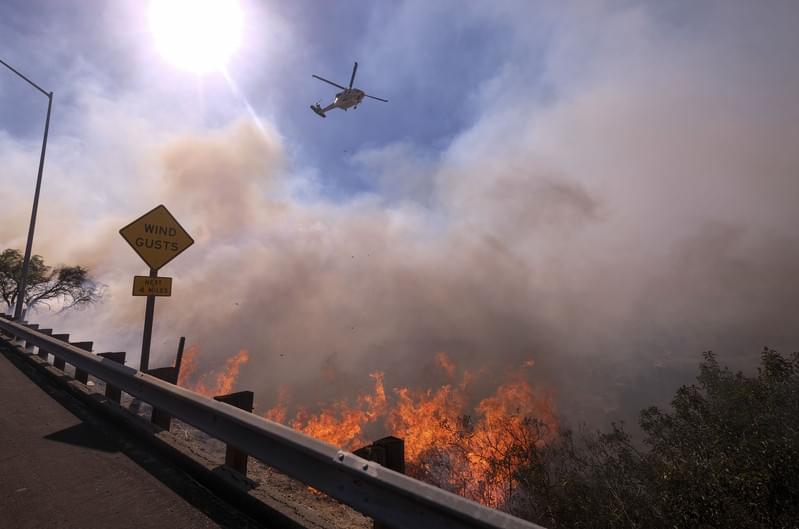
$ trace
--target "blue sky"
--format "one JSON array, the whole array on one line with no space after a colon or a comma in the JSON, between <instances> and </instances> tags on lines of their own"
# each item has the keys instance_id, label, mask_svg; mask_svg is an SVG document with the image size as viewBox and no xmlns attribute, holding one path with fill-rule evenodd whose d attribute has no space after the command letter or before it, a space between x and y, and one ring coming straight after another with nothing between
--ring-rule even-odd
<instances>
[{"instance_id":1,"label":"blue sky","mask_svg":"<svg viewBox=\"0 0 799 529\"><path fill-rule=\"evenodd\" d=\"M332 357L356 384L369 384L368 370L382 369L399 382L426 378L413 368L443 349L464 367L488 366L496 374L536 357L536 378L559 389L559 400L606 412L619 408L617 388L662 367L693 366L702 349L726 350L744 363L765 344L795 349L797 334L787 310L799 289L795 199L799 194L799 72L794 55L799 46L799 9L793 1L745 2L543 1L241 2L245 20L243 43L226 67L232 84L218 73L199 76L178 70L158 53L148 27L146 2L5 2L0 11L0 55L56 95L35 251L52 262L84 262L108 288L103 306L71 314L41 313L38 317L94 340L104 348L138 350L143 304L129 296L131 276L146 272L116 231L159 203L164 203L198 242L162 272L174 277L174 297L158 302L154 358L165 361L179 333L201 345L208 370L242 347L257 352L242 382L267 389L272 382L306 385ZM0 225L0 246L23 245L47 100L7 71L0 76L0 183L9 198ZM312 73L345 84L355 60L360 63L355 85L386 99L320 119L307 107L332 97L336 89L312 78ZM604 387L600 401L585 398L584 387ZM275 364L279 351L295 359L289 367Z\"/></svg>"},{"instance_id":2,"label":"blue sky","mask_svg":"<svg viewBox=\"0 0 799 529\"><path fill-rule=\"evenodd\" d=\"M431 157L445 148L479 114L482 103L473 99L483 83L493 78L512 58L515 33L509 32L504 20L491 21L480 9L463 3L376 3L365 6L360 2L297 2L285 7L252 2L243 4L247 16L246 41L229 65L230 76L257 113L271 117L297 154L296 164L326 168L320 174L329 192L342 196L369 186L362 168L352 163L351 155L360 149L405 141ZM177 104L198 128L218 126L245 112L244 102L225 85L219 73L200 77L178 71L155 54L141 3L94 2L89 10L83 3L13 2L5 7L3 32L8 58L38 83L56 92L56 107L61 123L54 121L54 135L65 133L63 119L80 121L79 96L86 94L78 85L89 81L104 97L134 96L148 99L154 111ZM329 100L336 90L309 77L313 73L345 83L356 59L361 63L356 85L393 101L388 106L370 102L361 106L356 116L334 114L323 123L306 108L311 102ZM35 138L40 132L41 101L23 85L7 82L2 106L6 130L18 137ZM525 32L546 34L543 15L529 20ZM536 72L531 71L531 97L537 97ZM527 56L525 67L535 69L535 57Z\"/></svg>"}]
</instances>

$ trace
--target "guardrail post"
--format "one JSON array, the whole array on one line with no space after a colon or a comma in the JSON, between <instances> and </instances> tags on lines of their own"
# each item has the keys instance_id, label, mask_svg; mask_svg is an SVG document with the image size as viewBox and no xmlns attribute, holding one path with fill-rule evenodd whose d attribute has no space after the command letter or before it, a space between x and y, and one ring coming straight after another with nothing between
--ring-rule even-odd
<instances>
[{"instance_id":1,"label":"guardrail post","mask_svg":"<svg viewBox=\"0 0 799 529\"><path fill-rule=\"evenodd\" d=\"M380 439L374 442L372 446L379 446L384 448L385 452L385 466L390 469L405 474L405 463L404 440L393 436L389 436Z\"/></svg>"},{"instance_id":2,"label":"guardrail post","mask_svg":"<svg viewBox=\"0 0 799 529\"><path fill-rule=\"evenodd\" d=\"M84 384L88 384L88 372L87 372L76 367L75 372L75 379L80 382ZM90 341L86 342L78 342L69 344L88 352L92 352L93 342Z\"/></svg>"},{"instance_id":3,"label":"guardrail post","mask_svg":"<svg viewBox=\"0 0 799 529\"><path fill-rule=\"evenodd\" d=\"M118 388L111 385L104 381L106 385L105 396L111 400L119 404L121 400L121 390ZM119 363L124 365L125 361L126 352L105 352L103 353L99 353L98 356L105 358L114 362Z\"/></svg>"},{"instance_id":4,"label":"guardrail post","mask_svg":"<svg viewBox=\"0 0 799 529\"><path fill-rule=\"evenodd\" d=\"M178 375L178 370L174 367L163 367L161 368L151 369L146 372L147 374L159 379L170 383L174 385L177 383ZM151 422L163 429L169 431L171 424L171 416L163 411L153 407L151 417Z\"/></svg>"},{"instance_id":5,"label":"guardrail post","mask_svg":"<svg viewBox=\"0 0 799 529\"><path fill-rule=\"evenodd\" d=\"M404 440L393 436L390 436L380 439L367 446L361 448L352 452L356 455L365 459L376 462L385 467L404 474L405 472ZM373 520L373 529L390 529L388 526Z\"/></svg>"},{"instance_id":6,"label":"guardrail post","mask_svg":"<svg viewBox=\"0 0 799 529\"><path fill-rule=\"evenodd\" d=\"M32 354L34 349L34 345L25 340L25 345L24 349L26 353L31 354ZM26 328L27 327L32 330L38 330L39 326L39 324L26 324Z\"/></svg>"},{"instance_id":7,"label":"guardrail post","mask_svg":"<svg viewBox=\"0 0 799 529\"><path fill-rule=\"evenodd\" d=\"M377 462L389 469L405 474L404 440L393 436L388 436L375 441L370 445L357 449L353 453L365 459Z\"/></svg>"},{"instance_id":8,"label":"guardrail post","mask_svg":"<svg viewBox=\"0 0 799 529\"><path fill-rule=\"evenodd\" d=\"M14 334L9 332L10 333L4 333L3 336L5 336L7 340L11 341L12 342L17 339L15 335ZM7 314L3 314L3 319L6 320L14 321L14 319L9 317L8 316Z\"/></svg>"},{"instance_id":9,"label":"guardrail post","mask_svg":"<svg viewBox=\"0 0 799 529\"><path fill-rule=\"evenodd\" d=\"M46 361L48 358L48 352L40 347L39 346L37 354L38 356ZM39 329L38 332L42 334L48 335L52 335L53 329Z\"/></svg>"},{"instance_id":10,"label":"guardrail post","mask_svg":"<svg viewBox=\"0 0 799 529\"><path fill-rule=\"evenodd\" d=\"M213 399L228 404L251 413L253 411L254 393L251 391L239 391L231 394L216 396ZM226 448L225 465L246 477L247 472L248 454L227 443Z\"/></svg>"},{"instance_id":11,"label":"guardrail post","mask_svg":"<svg viewBox=\"0 0 799 529\"><path fill-rule=\"evenodd\" d=\"M179 340L178 348L176 356L175 367L176 368L178 377L180 372L184 351L185 341L185 337L181 336Z\"/></svg>"},{"instance_id":12,"label":"guardrail post","mask_svg":"<svg viewBox=\"0 0 799 529\"><path fill-rule=\"evenodd\" d=\"M356 455L367 460L376 462L384 466L385 466L385 448L381 446L369 445L358 449L353 452Z\"/></svg>"},{"instance_id":13,"label":"guardrail post","mask_svg":"<svg viewBox=\"0 0 799 529\"><path fill-rule=\"evenodd\" d=\"M11 334L6 332L2 330L0 330L0 337L6 338L5 337L11 338ZM5 314L0 314L0 320L5 320L7 319Z\"/></svg>"},{"instance_id":14,"label":"guardrail post","mask_svg":"<svg viewBox=\"0 0 799 529\"><path fill-rule=\"evenodd\" d=\"M53 366L59 370L64 371L66 365L65 361L54 354ZM71 336L67 333L65 334L53 334L52 337L63 342L69 343L69 336Z\"/></svg>"}]
</instances>

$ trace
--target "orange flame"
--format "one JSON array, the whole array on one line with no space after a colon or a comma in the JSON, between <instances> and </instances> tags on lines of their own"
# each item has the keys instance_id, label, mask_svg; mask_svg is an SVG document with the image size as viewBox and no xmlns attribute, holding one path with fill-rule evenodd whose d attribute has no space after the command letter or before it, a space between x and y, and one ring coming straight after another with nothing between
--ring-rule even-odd
<instances>
[{"instance_id":1,"label":"orange flame","mask_svg":"<svg viewBox=\"0 0 799 529\"><path fill-rule=\"evenodd\" d=\"M177 383L178 386L186 387L189 379L197 369L196 358L199 352L199 348L194 344L184 351Z\"/></svg>"},{"instance_id":2,"label":"orange flame","mask_svg":"<svg viewBox=\"0 0 799 529\"><path fill-rule=\"evenodd\" d=\"M465 371L458 385L447 384L437 389L394 388L391 404L387 401L381 373L374 373L375 387L372 395L360 395L352 406L347 399L334 403L316 415L301 407L288 422L286 391L279 393L278 404L264 414L267 418L276 419L319 439L352 450L369 443L363 437L364 425L381 422L385 432L404 439L407 468L410 474L492 507L501 507L512 492L515 471L523 463L526 452L518 449L533 445L540 446L554 438L557 431L557 422L551 397L545 393L537 393L518 373L499 386L492 395L482 399L473 409L474 415L468 415L468 390L473 379L486 373L482 370L476 372ZM454 378L457 366L443 353L439 353L434 360L448 378ZM532 368L532 361L526 361L523 366Z\"/></svg>"},{"instance_id":3,"label":"orange flame","mask_svg":"<svg viewBox=\"0 0 799 529\"><path fill-rule=\"evenodd\" d=\"M206 380L209 376L208 372L201 376L199 380L192 385L188 382L197 369L196 360L199 353L199 347L193 346L185 352L178 381L178 385L188 388L197 393L210 397L228 394L233 391L242 365L249 361L249 354L247 350L242 349L234 356L226 360L223 371L216 373L212 385L206 385Z\"/></svg>"},{"instance_id":4,"label":"orange flame","mask_svg":"<svg viewBox=\"0 0 799 529\"><path fill-rule=\"evenodd\" d=\"M241 349L234 357L227 360L224 371L217 376L216 385L217 394L227 394L231 393L234 387L242 365L249 361L249 354L247 350Z\"/></svg>"},{"instance_id":5,"label":"orange flame","mask_svg":"<svg viewBox=\"0 0 799 529\"><path fill-rule=\"evenodd\" d=\"M453 378L455 374L456 365L450 360L446 353L440 351L436 356L436 362L439 367L446 374L448 378Z\"/></svg>"},{"instance_id":6,"label":"orange flame","mask_svg":"<svg viewBox=\"0 0 799 529\"><path fill-rule=\"evenodd\" d=\"M276 422L285 423L288 415L288 390L286 386L281 386L278 390L278 402L275 406L264 413L263 417Z\"/></svg>"},{"instance_id":7,"label":"orange flame","mask_svg":"<svg viewBox=\"0 0 799 529\"><path fill-rule=\"evenodd\" d=\"M460 389L445 385L437 390L413 391L407 388L394 389L398 399L388 418L388 426L392 434L405 440L405 452L407 460L416 461L428 448L438 446L449 446L453 441L459 419L466 402L465 394Z\"/></svg>"},{"instance_id":8,"label":"orange flame","mask_svg":"<svg viewBox=\"0 0 799 529\"><path fill-rule=\"evenodd\" d=\"M511 492L515 472L525 461L527 454L519 451L519 447L536 446L540 447L554 438L558 427L551 396L536 396L527 382L519 378L501 385L492 396L482 400L476 408L481 420L475 425L468 443L469 480L464 495L493 507L501 507ZM532 424L530 419L536 419L540 423Z\"/></svg>"},{"instance_id":9,"label":"orange flame","mask_svg":"<svg viewBox=\"0 0 799 529\"><path fill-rule=\"evenodd\" d=\"M386 396L384 388L383 373L377 372L370 375L374 382L373 394L360 395L356 400L355 405L351 405L345 400L335 403L327 409L316 415L312 414L305 408L300 408L290 422L290 426L316 438L338 446L352 447L367 444L362 435L364 426L385 414L386 404ZM287 412L287 403L285 387L279 396L277 405L263 414L265 418L286 422Z\"/></svg>"},{"instance_id":10,"label":"orange flame","mask_svg":"<svg viewBox=\"0 0 799 529\"><path fill-rule=\"evenodd\" d=\"M495 391L477 402L470 395L475 380L489 375L485 369L462 372L460 380L455 380L458 366L444 353L437 353L435 363L450 382L436 389L395 387L390 398L386 395L383 372L372 373L373 387L370 392L329 404L317 414L304 407L297 407L291 415L289 392L286 386L279 388L277 403L262 414L265 418L286 424L313 437L350 450L366 445L381 432L405 439L406 470L412 475L492 507L503 507L514 487L515 473L529 453L524 448L543 445L554 439L558 427L554 404L549 394L535 390L524 378L525 369L534 367L532 359L523 362L520 370L500 383ZM215 394L231 390L241 365L248 361L246 350L226 361L225 371L216 376ZM195 385L195 390L208 395L203 376ZM334 369L328 365L321 375L327 379L335 376ZM186 354L187 365L192 366L196 356ZM369 438L365 432L367 428L376 435Z\"/></svg>"}]
</instances>

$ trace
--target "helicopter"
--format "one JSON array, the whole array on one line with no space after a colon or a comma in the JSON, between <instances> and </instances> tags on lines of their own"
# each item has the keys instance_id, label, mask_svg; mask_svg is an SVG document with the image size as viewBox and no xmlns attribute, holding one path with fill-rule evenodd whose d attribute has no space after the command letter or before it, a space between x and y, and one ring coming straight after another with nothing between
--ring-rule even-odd
<instances>
[{"instance_id":1,"label":"helicopter","mask_svg":"<svg viewBox=\"0 0 799 529\"><path fill-rule=\"evenodd\" d=\"M349 85L349 87L345 87L316 75L311 76L315 78L344 90L336 94L333 102L326 107L322 108L319 102L309 107L322 118L326 117L325 113L335 108L340 108L346 111L349 107L357 108L357 105L366 97L384 102L388 102L388 100L369 95L360 89L352 88L358 65L355 61Z\"/></svg>"}]
</instances>

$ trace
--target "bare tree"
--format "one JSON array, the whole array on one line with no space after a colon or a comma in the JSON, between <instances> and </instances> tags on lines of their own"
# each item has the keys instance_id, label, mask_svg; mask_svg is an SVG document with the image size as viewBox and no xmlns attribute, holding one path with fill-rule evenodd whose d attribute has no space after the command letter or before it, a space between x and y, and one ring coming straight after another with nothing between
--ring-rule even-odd
<instances>
[{"instance_id":1,"label":"bare tree","mask_svg":"<svg viewBox=\"0 0 799 529\"><path fill-rule=\"evenodd\" d=\"M90 277L88 269L81 266L59 266L54 268L46 265L40 255L33 255L30 261L29 271L24 300L24 311L44 305L49 309L56 307L61 311L73 308L80 308L95 303L101 299L104 287ZM16 305L22 270L23 258L20 251L13 249L6 249L0 255L0 295L9 310Z\"/></svg>"}]
</instances>

